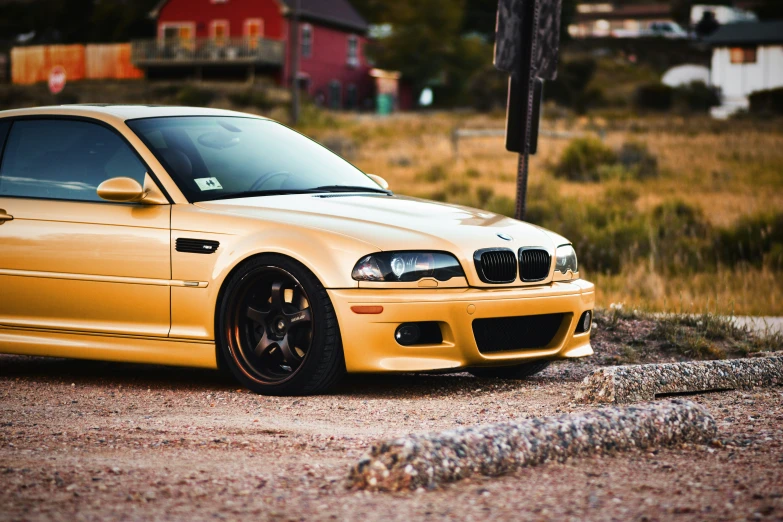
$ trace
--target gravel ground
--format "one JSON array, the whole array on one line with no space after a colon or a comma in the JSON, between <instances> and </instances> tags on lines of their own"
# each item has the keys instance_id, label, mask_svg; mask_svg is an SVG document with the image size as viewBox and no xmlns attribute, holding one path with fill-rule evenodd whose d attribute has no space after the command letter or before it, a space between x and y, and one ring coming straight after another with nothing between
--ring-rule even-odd
<instances>
[{"instance_id":1,"label":"gravel ground","mask_svg":"<svg viewBox=\"0 0 783 522\"><path fill-rule=\"evenodd\" d=\"M252 518L265 520L421 520L445 518L471 520L783 520L783 388L708 394L688 398L706 407L718 422L718 440L711 446L694 445L585 458L524 469L500 478L473 477L434 491L414 493L374 493L347 489L347 472L376 440L457 427L587 410L592 407L573 402L580 379L591 369L587 364L558 363L531 381L495 382L466 375L350 377L333 395L304 398L272 398L253 395L207 371L0 355L0 520L119 520L142 519L203 520Z\"/></svg>"}]
</instances>

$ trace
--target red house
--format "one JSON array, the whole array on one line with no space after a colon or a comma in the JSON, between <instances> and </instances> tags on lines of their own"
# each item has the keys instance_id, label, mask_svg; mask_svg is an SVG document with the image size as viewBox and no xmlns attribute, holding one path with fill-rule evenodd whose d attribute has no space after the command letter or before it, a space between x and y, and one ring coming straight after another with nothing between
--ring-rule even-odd
<instances>
[{"instance_id":1,"label":"red house","mask_svg":"<svg viewBox=\"0 0 783 522\"><path fill-rule=\"evenodd\" d=\"M318 101L332 108L360 108L373 94L373 83L364 53L368 24L347 0L162 0L151 13L157 20L157 39L133 42L132 60L136 66L145 69L149 75L226 75L239 73L253 77L257 75L271 76L282 85L290 85L295 75L302 90ZM298 73L294 75L295 47L298 54Z\"/></svg>"}]
</instances>

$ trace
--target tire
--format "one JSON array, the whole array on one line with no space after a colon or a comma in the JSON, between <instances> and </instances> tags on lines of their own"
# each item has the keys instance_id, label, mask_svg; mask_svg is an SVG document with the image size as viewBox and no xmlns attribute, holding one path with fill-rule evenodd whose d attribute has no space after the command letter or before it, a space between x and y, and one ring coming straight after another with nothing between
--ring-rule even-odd
<instances>
[{"instance_id":1,"label":"tire","mask_svg":"<svg viewBox=\"0 0 783 522\"><path fill-rule=\"evenodd\" d=\"M285 396L323 393L337 383L345 372L344 357L336 314L325 288L307 268L288 257L272 254L265 254L246 261L230 276L221 292L216 317L216 336L219 365L224 366L243 385L257 394Z\"/></svg>"},{"instance_id":2,"label":"tire","mask_svg":"<svg viewBox=\"0 0 783 522\"><path fill-rule=\"evenodd\" d=\"M513 366L493 367L472 368L467 371L473 375L480 378L489 378L512 379L521 380L532 376L544 370L550 365L550 361L545 360L543 361L535 361Z\"/></svg>"}]
</instances>

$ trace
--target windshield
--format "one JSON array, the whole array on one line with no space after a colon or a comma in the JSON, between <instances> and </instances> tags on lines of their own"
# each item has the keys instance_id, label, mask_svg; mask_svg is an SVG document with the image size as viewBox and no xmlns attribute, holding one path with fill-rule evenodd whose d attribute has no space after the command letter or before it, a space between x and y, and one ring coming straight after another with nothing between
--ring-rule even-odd
<instances>
[{"instance_id":1,"label":"windshield","mask_svg":"<svg viewBox=\"0 0 783 522\"><path fill-rule=\"evenodd\" d=\"M141 138L172 177L187 198L192 202L289 193L356 191L385 192L371 179L355 167L327 149L306 137L274 121L239 117L167 117L132 120L126 123Z\"/></svg>"}]
</instances>

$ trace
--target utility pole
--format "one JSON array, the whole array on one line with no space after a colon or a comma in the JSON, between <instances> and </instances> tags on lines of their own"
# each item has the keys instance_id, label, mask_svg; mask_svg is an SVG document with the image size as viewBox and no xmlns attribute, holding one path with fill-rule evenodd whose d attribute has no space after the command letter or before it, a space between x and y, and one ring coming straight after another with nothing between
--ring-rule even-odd
<instances>
[{"instance_id":1,"label":"utility pole","mask_svg":"<svg viewBox=\"0 0 783 522\"><path fill-rule=\"evenodd\" d=\"M499 0L496 34L495 67L510 74L506 129L506 150L519 153L517 180L517 195L515 217L520 220L525 219L529 165L529 156L536 153L543 95L544 79L552 80L556 78L559 50L562 0Z\"/></svg>"},{"instance_id":2,"label":"utility pole","mask_svg":"<svg viewBox=\"0 0 783 522\"><path fill-rule=\"evenodd\" d=\"M294 11L291 18L292 21L289 42L290 40L291 66L291 76L290 80L292 100L291 115L292 126L298 124L300 116L300 91L298 82L300 62L300 28L299 21L301 0L296 0L294 4Z\"/></svg>"}]
</instances>

